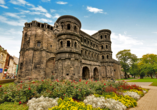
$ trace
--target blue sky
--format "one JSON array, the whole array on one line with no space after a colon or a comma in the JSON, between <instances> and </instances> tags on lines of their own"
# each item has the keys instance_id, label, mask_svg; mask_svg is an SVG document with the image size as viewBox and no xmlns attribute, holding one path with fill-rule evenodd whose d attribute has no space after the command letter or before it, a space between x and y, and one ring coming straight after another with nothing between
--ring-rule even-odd
<instances>
[{"instance_id":1,"label":"blue sky","mask_svg":"<svg viewBox=\"0 0 157 110\"><path fill-rule=\"evenodd\" d=\"M116 53L121 50L127 49L131 49L131 53L136 54L139 58L143 55L148 53L152 53L157 54L157 1L155 0L66 0L62 1L58 0L0 0L0 44L13 56L19 57L19 53L21 44L22 34L23 27L25 22L31 22L32 20L36 20L41 22L45 22L53 26L59 16L66 15L71 15L77 17L81 21L82 25L82 30L91 35L99 30L104 29L110 29L112 32L111 36L112 44L113 58L116 59Z\"/></svg>"}]
</instances>

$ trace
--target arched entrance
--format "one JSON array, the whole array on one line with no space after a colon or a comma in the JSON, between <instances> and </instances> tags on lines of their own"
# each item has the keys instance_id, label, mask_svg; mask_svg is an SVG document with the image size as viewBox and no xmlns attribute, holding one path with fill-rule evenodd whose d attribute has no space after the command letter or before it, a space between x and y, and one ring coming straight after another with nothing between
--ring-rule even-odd
<instances>
[{"instance_id":1,"label":"arched entrance","mask_svg":"<svg viewBox=\"0 0 157 110\"><path fill-rule=\"evenodd\" d=\"M54 74L55 62L54 58L51 58L47 60L46 65L46 76L44 77L48 78L52 78L50 77Z\"/></svg>"},{"instance_id":2,"label":"arched entrance","mask_svg":"<svg viewBox=\"0 0 157 110\"><path fill-rule=\"evenodd\" d=\"M90 77L89 68L87 67L83 67L82 72L82 79L85 80L89 79Z\"/></svg>"},{"instance_id":3,"label":"arched entrance","mask_svg":"<svg viewBox=\"0 0 157 110\"><path fill-rule=\"evenodd\" d=\"M94 75L94 80L99 80L99 75L98 70L95 66L94 70L94 74L93 77Z\"/></svg>"}]
</instances>

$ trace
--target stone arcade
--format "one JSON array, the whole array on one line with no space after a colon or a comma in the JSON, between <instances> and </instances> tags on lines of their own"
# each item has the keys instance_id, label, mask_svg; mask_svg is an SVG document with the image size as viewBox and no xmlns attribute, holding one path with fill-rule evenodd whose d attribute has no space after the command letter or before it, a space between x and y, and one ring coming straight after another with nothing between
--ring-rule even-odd
<instances>
[{"instance_id":1,"label":"stone arcade","mask_svg":"<svg viewBox=\"0 0 157 110\"><path fill-rule=\"evenodd\" d=\"M108 79L112 78L117 79L121 78L123 74L121 71L121 67L118 61L112 59L111 42L110 37L111 31L107 29L100 30L91 36L81 30L81 22L75 16L65 15L58 18L53 27L46 23L42 23L35 21L29 23L25 23L25 27L23 29L23 33L20 54L20 56L17 81L18 82L22 80L26 81L30 79L35 79L39 80L54 77L54 79L69 79L73 80L84 79Z\"/></svg>"}]
</instances>

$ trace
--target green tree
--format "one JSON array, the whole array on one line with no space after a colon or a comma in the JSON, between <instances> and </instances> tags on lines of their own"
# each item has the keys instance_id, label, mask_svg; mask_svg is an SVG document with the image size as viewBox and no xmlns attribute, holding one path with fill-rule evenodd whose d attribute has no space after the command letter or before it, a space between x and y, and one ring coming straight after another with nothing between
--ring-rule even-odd
<instances>
[{"instance_id":1,"label":"green tree","mask_svg":"<svg viewBox=\"0 0 157 110\"><path fill-rule=\"evenodd\" d=\"M155 74L156 75L156 79L157 77L157 55L153 54L145 54L147 55L143 55L140 62L139 61L139 65L141 69L141 71L145 73L145 74L149 74L151 77L152 78L153 78L153 74Z\"/></svg>"},{"instance_id":2,"label":"green tree","mask_svg":"<svg viewBox=\"0 0 157 110\"><path fill-rule=\"evenodd\" d=\"M138 64L137 66L138 62L138 59L136 55L135 54L131 54L129 62L129 67L130 65L129 71L132 76L134 76L135 79L135 74L136 76L139 72L138 71Z\"/></svg>"},{"instance_id":3,"label":"green tree","mask_svg":"<svg viewBox=\"0 0 157 110\"><path fill-rule=\"evenodd\" d=\"M123 67L122 71L124 71L125 75L125 79L127 79L127 72L129 72L129 67L130 69L129 64L130 59L131 61L131 54L130 50L121 50L123 51L119 51L116 55L116 57L120 62L122 69Z\"/></svg>"}]
</instances>

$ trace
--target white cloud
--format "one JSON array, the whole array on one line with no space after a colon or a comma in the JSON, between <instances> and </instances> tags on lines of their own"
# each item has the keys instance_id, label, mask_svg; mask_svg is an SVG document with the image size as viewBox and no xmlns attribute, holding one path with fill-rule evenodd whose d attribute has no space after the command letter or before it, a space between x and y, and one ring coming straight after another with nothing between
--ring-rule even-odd
<instances>
[{"instance_id":1,"label":"white cloud","mask_svg":"<svg viewBox=\"0 0 157 110\"><path fill-rule=\"evenodd\" d=\"M52 17L55 18L53 19L58 18L61 16L59 14L55 14L56 15Z\"/></svg>"},{"instance_id":2,"label":"white cloud","mask_svg":"<svg viewBox=\"0 0 157 110\"><path fill-rule=\"evenodd\" d=\"M5 49L6 49L9 54L13 56L14 55L17 57L19 57L19 53L21 45L22 34L22 30L13 29L9 29L5 30L6 29L0 29L1 30L0 33L1 37L0 35L1 42L1 46ZM3 33L6 32L8 33ZM7 44L6 42L7 40ZM18 39L19 38L21 39Z\"/></svg>"},{"instance_id":3,"label":"white cloud","mask_svg":"<svg viewBox=\"0 0 157 110\"><path fill-rule=\"evenodd\" d=\"M57 10L51 9L50 8L51 13L55 12Z\"/></svg>"},{"instance_id":4,"label":"white cloud","mask_svg":"<svg viewBox=\"0 0 157 110\"><path fill-rule=\"evenodd\" d=\"M20 17L15 13L8 13L10 12L4 14L11 17L18 18L19 20Z\"/></svg>"},{"instance_id":5,"label":"white cloud","mask_svg":"<svg viewBox=\"0 0 157 110\"><path fill-rule=\"evenodd\" d=\"M97 30L93 30L81 29L83 31L90 35L91 35L97 32Z\"/></svg>"},{"instance_id":6,"label":"white cloud","mask_svg":"<svg viewBox=\"0 0 157 110\"><path fill-rule=\"evenodd\" d=\"M15 26L24 26L24 23L28 21L26 20L21 19L17 20L13 21L15 20L8 20L6 17L0 16L0 22L4 23Z\"/></svg>"},{"instance_id":7,"label":"white cloud","mask_svg":"<svg viewBox=\"0 0 157 110\"><path fill-rule=\"evenodd\" d=\"M48 2L52 0L50 0L40 0L43 2Z\"/></svg>"},{"instance_id":8,"label":"white cloud","mask_svg":"<svg viewBox=\"0 0 157 110\"><path fill-rule=\"evenodd\" d=\"M105 12L103 12L103 9L94 8L94 7L87 6L87 10L90 12L97 13L101 13L108 14Z\"/></svg>"},{"instance_id":9,"label":"white cloud","mask_svg":"<svg viewBox=\"0 0 157 110\"><path fill-rule=\"evenodd\" d=\"M30 8L32 10L43 12L47 12L47 10L41 6L36 7Z\"/></svg>"},{"instance_id":10,"label":"white cloud","mask_svg":"<svg viewBox=\"0 0 157 110\"><path fill-rule=\"evenodd\" d=\"M34 19L41 22L45 22L48 23L46 22L52 23L54 21L42 18L40 19L41 18L36 18Z\"/></svg>"},{"instance_id":11,"label":"white cloud","mask_svg":"<svg viewBox=\"0 0 157 110\"><path fill-rule=\"evenodd\" d=\"M49 18L53 17L50 15L52 14L47 13L44 15Z\"/></svg>"},{"instance_id":12,"label":"white cloud","mask_svg":"<svg viewBox=\"0 0 157 110\"><path fill-rule=\"evenodd\" d=\"M4 5L0 5L0 7L2 7L6 9L8 9L8 7Z\"/></svg>"},{"instance_id":13,"label":"white cloud","mask_svg":"<svg viewBox=\"0 0 157 110\"><path fill-rule=\"evenodd\" d=\"M67 2L59 1L55 3L59 4L64 5L68 3L69 2Z\"/></svg>"},{"instance_id":14,"label":"white cloud","mask_svg":"<svg viewBox=\"0 0 157 110\"><path fill-rule=\"evenodd\" d=\"M0 0L0 4L5 4L5 1L4 0Z\"/></svg>"},{"instance_id":15,"label":"white cloud","mask_svg":"<svg viewBox=\"0 0 157 110\"><path fill-rule=\"evenodd\" d=\"M0 0L0 7L7 9L9 8L3 4L5 4L5 1L4 0Z\"/></svg>"},{"instance_id":16,"label":"white cloud","mask_svg":"<svg viewBox=\"0 0 157 110\"><path fill-rule=\"evenodd\" d=\"M10 0L10 3L17 5L26 5L28 3L24 0Z\"/></svg>"}]
</instances>

